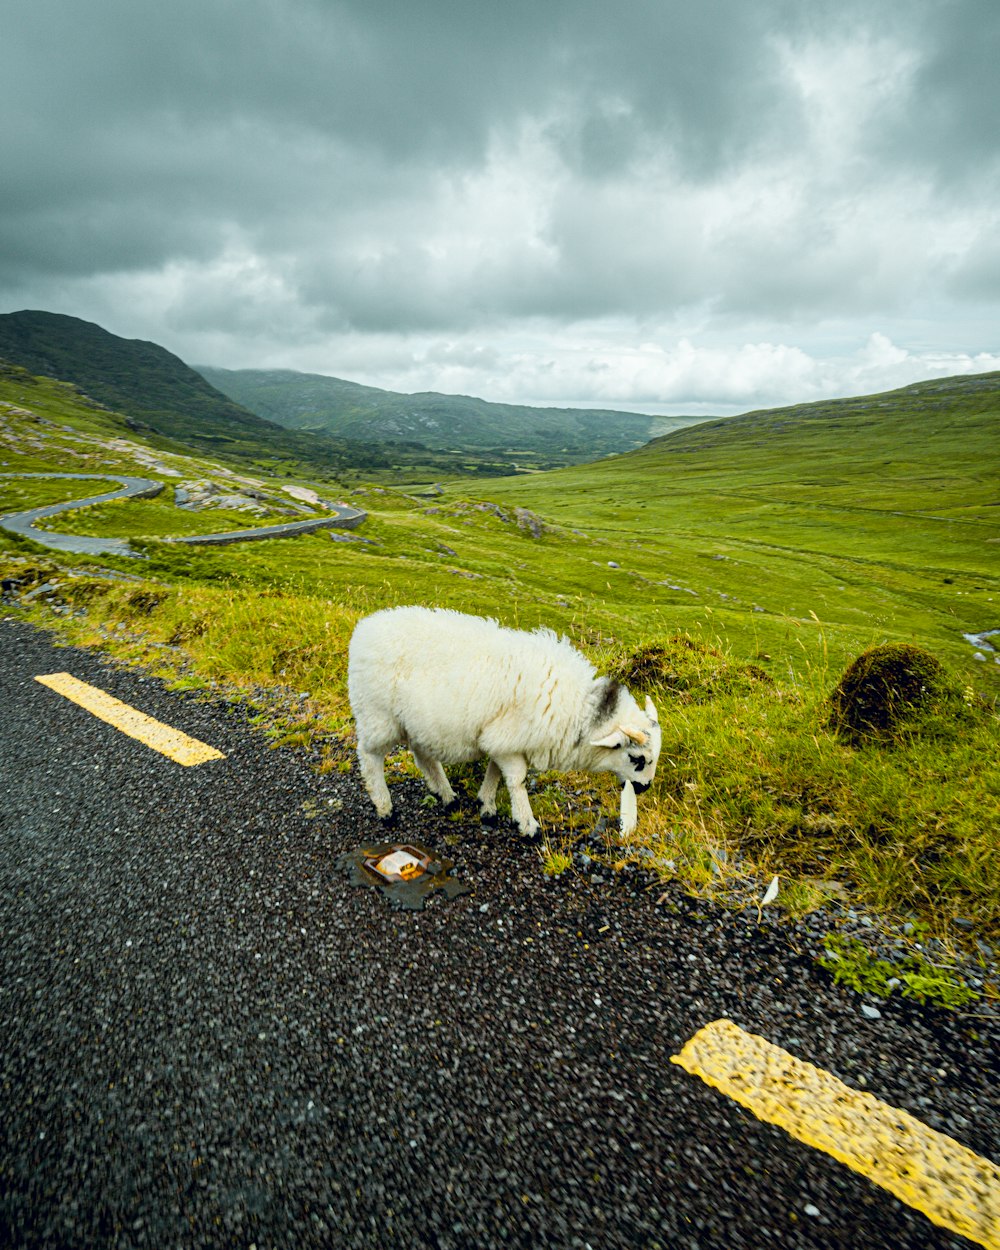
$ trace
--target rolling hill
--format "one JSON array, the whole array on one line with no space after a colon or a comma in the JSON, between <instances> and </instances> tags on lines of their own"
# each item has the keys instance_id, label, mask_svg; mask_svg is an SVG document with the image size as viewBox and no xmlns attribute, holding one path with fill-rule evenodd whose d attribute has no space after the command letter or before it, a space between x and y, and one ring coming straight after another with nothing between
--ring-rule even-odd
<instances>
[{"instance_id":1,"label":"rolling hill","mask_svg":"<svg viewBox=\"0 0 1000 1250\"><path fill-rule=\"evenodd\" d=\"M391 476L394 480L499 475L579 463L635 448L662 429L662 419L637 414L497 405L464 396L396 394L334 378L279 371L194 370L157 343L120 338L92 322L40 310L0 314L0 357L37 375L72 383L89 398L128 418L132 428L167 446L197 450L251 464L282 464L310 472Z\"/></svg>"},{"instance_id":2,"label":"rolling hill","mask_svg":"<svg viewBox=\"0 0 1000 1250\"><path fill-rule=\"evenodd\" d=\"M1000 518L1000 372L927 380L891 392L757 411L676 431L626 455L509 484L491 483L488 496L501 502L514 500L562 522L598 531L635 533L645 518L660 532L671 535L670 547L711 539L729 552L753 546L761 550L760 585L774 584L767 570L768 550L809 550L815 544L831 554L865 557L864 541L873 541L876 526L893 534L892 546L913 551L926 529L925 556L936 560L943 576L949 572L948 548L962 547L962 561L985 574L997 558L992 544Z\"/></svg>"},{"instance_id":3,"label":"rolling hill","mask_svg":"<svg viewBox=\"0 0 1000 1250\"><path fill-rule=\"evenodd\" d=\"M794 442L797 454L823 433L833 441L825 450L833 450L836 439L849 432L861 441L875 440L882 449L924 457L946 448L950 436L967 433L966 427L995 423L1000 394L1000 372L929 379L884 393L848 397L753 411L730 418L699 423L699 428L685 431L670 439L671 451L702 450L736 444L757 448L763 435L772 445L783 440ZM666 438L651 439L646 450L657 452L666 448ZM983 468L1000 468L1000 456L987 456ZM841 454L850 449L842 441L838 447ZM910 446L916 439L923 447ZM820 445L812 453L822 454Z\"/></svg>"},{"instance_id":4,"label":"rolling hill","mask_svg":"<svg viewBox=\"0 0 1000 1250\"><path fill-rule=\"evenodd\" d=\"M375 439L384 443L415 443L431 449L464 449L471 452L489 452L509 458L525 454L546 459L546 465L591 461L640 447L658 431L658 418L624 411L534 407L491 402L472 397L431 392L406 394L361 385L334 377L283 370L228 370L198 365L199 371L212 386L253 412L290 429L324 432L348 439ZM703 418L673 418L678 425Z\"/></svg>"},{"instance_id":5,"label":"rolling hill","mask_svg":"<svg viewBox=\"0 0 1000 1250\"><path fill-rule=\"evenodd\" d=\"M887 393L755 412L673 433L625 456L529 478L483 484L481 494L501 507L518 506L618 547L620 569L605 581L609 595L623 593L626 577L635 600L656 603L673 587L692 601L688 611L669 608L675 621L711 608L711 628L744 649L778 650L770 626L789 621L822 621L830 653L845 657L835 634L851 635L848 650L889 635L931 643L945 655L972 655L964 636L1000 628L1000 372L922 382ZM988 663L992 685L1000 683L1000 666Z\"/></svg>"},{"instance_id":6,"label":"rolling hill","mask_svg":"<svg viewBox=\"0 0 1000 1250\"><path fill-rule=\"evenodd\" d=\"M133 429L143 432L150 440L246 461L285 461L327 471L348 467L381 468L389 464L380 446L369 441L353 443L326 435L303 434L286 429L243 408L219 391L172 353L155 343L121 338L95 324L69 316L41 311L23 311L0 315L0 357L33 373L71 383L93 400L129 418Z\"/></svg>"},{"instance_id":7,"label":"rolling hill","mask_svg":"<svg viewBox=\"0 0 1000 1250\"><path fill-rule=\"evenodd\" d=\"M809 909L830 895L925 926L949 942L958 930L994 943L1000 914L995 833L1000 816L996 750L1000 612L1000 374L944 379L874 396L762 412L679 432L630 454L549 473L446 485L433 499L386 486L359 485L351 499L368 514L357 534L313 533L213 550L163 540L201 532L208 518L178 506L172 486L208 479L226 490L233 475L212 456L151 454L141 433L124 438L121 418L84 401L73 388L0 366L0 512L56 501L60 484L10 475L79 470L155 476L169 488L153 498L92 505L61 516L59 528L78 534L125 538L147 553L144 561L43 553L0 531L0 572L24 611L74 642L101 646L188 689L253 697L273 691L272 741L323 753L322 772L349 767L352 726L346 680L347 644L358 616L389 606L420 602L493 616L524 629L543 624L569 635L601 669L656 698L665 736L657 780L642 804L641 840L631 851L701 891L730 890L743 905L779 873L784 905ZM830 722L830 695L846 667L874 644L929 648L951 674L938 706L896 742L849 743ZM545 780L537 789L538 815L559 840L594 825L593 797L610 812L618 788L590 791ZM315 478L293 483L284 464L276 475L257 469L250 485L274 500L304 486L327 492ZM245 513L212 513L211 529L243 529ZM622 846L608 847L621 868Z\"/></svg>"}]
</instances>

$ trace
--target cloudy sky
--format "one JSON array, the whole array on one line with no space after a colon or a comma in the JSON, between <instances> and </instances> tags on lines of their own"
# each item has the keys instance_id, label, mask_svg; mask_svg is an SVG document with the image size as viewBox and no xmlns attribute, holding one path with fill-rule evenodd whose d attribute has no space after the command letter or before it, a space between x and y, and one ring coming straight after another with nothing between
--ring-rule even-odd
<instances>
[{"instance_id":1,"label":"cloudy sky","mask_svg":"<svg viewBox=\"0 0 1000 1250\"><path fill-rule=\"evenodd\" d=\"M0 312L33 307L85 317L124 337L154 339L192 363L310 370L404 391L432 389L527 403L596 404L656 412L733 412L764 405L879 390L935 375L1000 370L1000 4L991 0L300 0L0 0Z\"/></svg>"}]
</instances>

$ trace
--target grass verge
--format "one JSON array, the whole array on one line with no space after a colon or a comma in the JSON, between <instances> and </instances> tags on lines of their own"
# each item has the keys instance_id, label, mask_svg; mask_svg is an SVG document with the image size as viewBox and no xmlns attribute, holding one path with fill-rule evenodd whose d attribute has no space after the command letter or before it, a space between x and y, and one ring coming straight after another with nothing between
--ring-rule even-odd
<instances>
[{"instance_id":1,"label":"grass verge","mask_svg":"<svg viewBox=\"0 0 1000 1250\"><path fill-rule=\"evenodd\" d=\"M778 682L759 666L688 636L675 634L631 649L603 642L588 648L600 668L626 680L638 695L649 693L658 705L664 736L657 781L641 803L639 833L627 844L608 843L609 861L640 862L664 880L678 878L704 896L755 903L765 881L780 876L782 905L801 913L833 897L849 897L854 905L899 918L913 917L949 946L969 935L994 942L1000 929L1000 874L995 848L1000 819L1000 776L996 767L997 714L988 701L966 689L893 740L851 741L838 734L829 712L837 674L803 683ZM293 589L250 587L239 583L170 585L67 573L54 562L23 557L3 562L5 576L20 576L22 586L58 583L28 614L76 645L99 647L179 688L240 698L259 705L258 722L274 743L309 750L322 771L352 767L353 730L346 690L346 651L353 625L374 603L350 607ZM564 871L574 838L593 828L596 808L614 814L618 795L610 780L578 774L536 776L533 804L544 825L563 839L546 850L545 872ZM415 775L402 756L393 762L393 776ZM471 792L479 783L472 767L457 782Z\"/></svg>"}]
</instances>

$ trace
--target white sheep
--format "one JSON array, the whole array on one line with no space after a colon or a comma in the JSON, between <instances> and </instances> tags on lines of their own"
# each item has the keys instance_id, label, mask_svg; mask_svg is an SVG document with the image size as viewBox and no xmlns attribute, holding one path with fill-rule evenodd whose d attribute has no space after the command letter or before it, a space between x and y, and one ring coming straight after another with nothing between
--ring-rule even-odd
<instances>
[{"instance_id":1,"label":"white sheep","mask_svg":"<svg viewBox=\"0 0 1000 1250\"><path fill-rule=\"evenodd\" d=\"M622 781L621 828L627 835L636 824L635 793L646 790L654 777L662 737L654 705L648 697L643 712L626 689L610 678L598 676L592 664L566 640L545 627L529 633L502 627L495 621L447 610L411 606L380 611L359 621L349 645L348 692L356 723L359 762L364 783L381 820L391 819L393 805L384 777L384 757L397 746L408 746L430 789L447 807L456 798L441 765L490 758L478 796L483 820L495 819L497 787L502 776L510 795L512 815L524 836L539 831L524 784L528 768L614 772Z\"/></svg>"}]
</instances>

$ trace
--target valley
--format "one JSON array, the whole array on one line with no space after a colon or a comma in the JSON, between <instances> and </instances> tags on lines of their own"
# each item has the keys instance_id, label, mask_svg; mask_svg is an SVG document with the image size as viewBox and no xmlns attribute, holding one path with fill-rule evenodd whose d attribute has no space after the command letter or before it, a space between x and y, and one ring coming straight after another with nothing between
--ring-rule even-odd
<instances>
[{"instance_id":1,"label":"valley","mask_svg":"<svg viewBox=\"0 0 1000 1250\"><path fill-rule=\"evenodd\" d=\"M164 482L157 498L99 503L59 517L60 530L127 540L141 558L56 555L0 529L0 568L14 609L76 644L97 648L178 688L248 702L271 741L307 752L320 772L351 770L353 730L345 683L346 643L359 616L391 604L428 603L491 616L526 629L543 623L565 633L604 670L655 697L666 727L660 774L642 804L636 841L624 848L608 833L607 870L639 864L708 897L751 905L772 873L781 875L780 905L794 915L842 898L898 923L911 916L949 950L966 932L989 942L1000 929L1000 882L991 840L1000 818L997 754L998 655L968 640L1000 627L997 374L874 397L710 422L674 432L624 456L537 475L416 485L254 466L254 470L150 438L70 385L7 366L0 376L0 473L128 473ZM928 649L946 666L947 686L925 726L886 746L852 746L830 728L828 699L846 665L871 646L902 643ZM616 798L602 779L542 775L531 799L547 833L542 864L560 865ZM322 517L332 503L368 514L360 528L207 549L165 541L186 534L272 525L289 515ZM41 479L0 477L0 513L57 501L59 484ZM414 775L402 751L389 766L395 783ZM476 788L474 768L456 784Z\"/></svg>"},{"instance_id":2,"label":"valley","mask_svg":"<svg viewBox=\"0 0 1000 1250\"><path fill-rule=\"evenodd\" d=\"M525 406L490 402L468 396L431 393L401 394L330 377L282 370L228 370L199 365L199 372L216 388L251 411L286 428L319 432L357 440L375 440L390 446L492 459L508 473L590 461L636 448L659 432L664 419L620 411ZM698 418L677 418L677 424L685 424Z\"/></svg>"}]
</instances>

